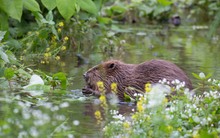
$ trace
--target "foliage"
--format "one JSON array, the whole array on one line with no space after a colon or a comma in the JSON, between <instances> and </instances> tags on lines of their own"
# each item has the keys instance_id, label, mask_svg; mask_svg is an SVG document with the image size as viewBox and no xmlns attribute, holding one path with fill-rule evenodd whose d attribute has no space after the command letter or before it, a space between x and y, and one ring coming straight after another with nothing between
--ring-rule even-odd
<instances>
[{"instance_id":1,"label":"foliage","mask_svg":"<svg viewBox=\"0 0 220 138\"><path fill-rule=\"evenodd\" d=\"M131 115L127 116L123 116L117 111L111 111L113 120L111 121L105 126L104 131L105 136L110 137L204 137L202 136L211 137L218 137L220 133L219 128L219 119L220 115L219 110L220 103L219 100L220 96L219 87L219 81L208 81L210 87L216 86L216 82L218 82L218 89L214 89L200 93L192 94L186 89L184 89L181 83L176 81L174 89L177 93L177 95L172 96L169 101L165 97L167 89L165 85L171 83L164 80L160 82L163 84L163 85L158 85L151 87L151 91L144 94L138 95L137 108ZM199 79L203 80L206 78L204 74L199 74L200 78Z\"/></svg>"},{"instance_id":2,"label":"foliage","mask_svg":"<svg viewBox=\"0 0 220 138\"><path fill-rule=\"evenodd\" d=\"M2 43L3 37L4 39L5 32L0 31L0 57L1 55L0 64L0 68L1 74L0 72L0 77L2 80L2 82L6 81L10 82L8 84L11 89L20 89L22 86L23 85L27 84L27 80L30 78L34 71L32 69L25 67L22 66L17 60L10 50L4 51L5 46L6 47L9 47L7 41L5 42L3 41ZM58 73L53 75L53 77L51 77L41 72L42 76L44 75L46 83L46 85L48 85L54 88L60 86L61 86L61 89L66 89L67 87L67 79L65 74L61 72ZM5 83L1 83L1 88L7 88L7 86ZM12 81L14 85L11 84Z\"/></svg>"},{"instance_id":3,"label":"foliage","mask_svg":"<svg viewBox=\"0 0 220 138\"><path fill-rule=\"evenodd\" d=\"M216 13L215 17L210 26L209 35L209 37L213 36L218 30L218 28L220 24L220 10Z\"/></svg>"},{"instance_id":4,"label":"foliage","mask_svg":"<svg viewBox=\"0 0 220 138\"><path fill-rule=\"evenodd\" d=\"M73 16L75 13L80 11L80 9L87 11L87 12L92 14L97 15L98 11L97 7L96 6L93 1L89 0L83 1L83 2L79 0L57 0L53 1L47 0L41 0L42 3L50 12L57 7L58 10L63 17L67 20L69 20L71 16ZM21 19L23 11L23 7L28 10L32 12L36 15L36 14L40 14L42 17L40 6L40 2L39 2L35 0L28 0L24 1L20 0L12 1L2 0L0 2L1 4L0 8L1 12L1 16L3 20L7 20L9 16L19 21L21 21ZM4 21L1 25L2 26L7 26Z\"/></svg>"},{"instance_id":5,"label":"foliage","mask_svg":"<svg viewBox=\"0 0 220 138\"><path fill-rule=\"evenodd\" d=\"M79 120L73 120L66 114L62 114L69 110L70 103L65 101L61 102L53 103L47 100L47 98L37 96L39 97L37 99L33 99L29 98L19 95L15 96L4 93L5 97L1 94L0 102L3 106L0 107L0 111L2 112L0 116L1 118L0 123L1 137L5 136L16 137L46 137L46 133L48 137L69 137L75 135L74 129L79 125ZM69 120L77 122L73 124L69 122ZM36 108L32 108L33 105Z\"/></svg>"},{"instance_id":6,"label":"foliage","mask_svg":"<svg viewBox=\"0 0 220 138\"><path fill-rule=\"evenodd\" d=\"M148 18L150 20L156 19L159 20L164 18L167 19L167 13L170 12L172 2L167 0L160 0L156 1L152 0L148 1L149 0L138 0L126 1L118 0L116 1L115 1L109 6L104 7L103 10L104 14L102 15L109 17L109 18L119 20L131 22L138 22L144 19L144 18ZM106 23L106 20L102 21L104 22L105 21Z\"/></svg>"}]
</instances>

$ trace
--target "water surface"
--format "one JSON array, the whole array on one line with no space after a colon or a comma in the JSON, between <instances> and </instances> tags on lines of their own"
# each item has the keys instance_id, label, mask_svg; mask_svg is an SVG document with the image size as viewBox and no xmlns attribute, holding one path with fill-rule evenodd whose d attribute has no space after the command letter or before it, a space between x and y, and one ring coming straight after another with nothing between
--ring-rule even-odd
<instances>
[{"instance_id":1,"label":"water surface","mask_svg":"<svg viewBox=\"0 0 220 138\"><path fill-rule=\"evenodd\" d=\"M97 110L101 110L99 105L94 104L96 100L95 98L89 98L81 95L81 88L85 85L82 75L86 70L101 62L110 59L118 59L128 63L138 64L147 60L158 58L172 61L184 70L192 80L194 86L197 84L191 73L197 73L201 72L208 73L212 73L214 78L218 79L220 75L220 56L219 52L220 46L218 35L208 40L206 26L197 30L192 26L181 26L177 28L170 26L149 26L145 25L137 26L125 26L114 27L106 33L98 33L96 38L92 43L82 47L82 52L78 53L70 52L66 56L62 57L60 62L52 62L48 65L38 64L38 61L34 61L36 64L35 68L48 72L53 73L61 71L67 73L70 82L67 94L60 94L46 93L44 98L31 99L36 102L32 103L28 103L29 99L19 96L15 97L16 100L13 100L15 94L6 92L1 92L0 107L0 118L8 121L0 121L0 136L16 137L27 136L35 137L44 136L64 137L64 135L57 135L57 132L64 132L65 136L72 137L102 137L101 131L105 123L110 120L103 121L103 123L98 125L93 113ZM111 107L114 108L119 108L122 113L129 114L134 107L128 104L119 104L118 107Z\"/></svg>"}]
</instances>

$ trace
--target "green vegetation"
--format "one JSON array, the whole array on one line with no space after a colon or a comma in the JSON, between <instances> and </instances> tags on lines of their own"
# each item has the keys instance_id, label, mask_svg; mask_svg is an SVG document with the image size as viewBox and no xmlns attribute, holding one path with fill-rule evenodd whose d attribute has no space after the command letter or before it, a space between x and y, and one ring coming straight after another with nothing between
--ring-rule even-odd
<instances>
[{"instance_id":1,"label":"green vegetation","mask_svg":"<svg viewBox=\"0 0 220 138\"><path fill-rule=\"evenodd\" d=\"M119 110L109 110L110 106L114 100L111 99L109 104L106 104L106 99L105 90L102 82L98 82L97 85L101 92L101 96L99 98L100 104L105 110L104 114L97 110L94 114L97 120L97 124L102 124L99 122L103 121L103 117L107 115L108 113L111 114L111 120L105 119L106 125L103 130L104 132L104 136L109 137L127 137L131 138L136 137L218 137L220 132L219 127L220 119L220 114L219 110L220 100L219 102L220 95L219 90L220 82L219 80L211 79L211 75L209 73L207 76L202 72L198 74L193 73L194 77L199 80L195 90L194 91L190 91L184 88L184 84L178 80L176 80L169 82L165 79L158 82L160 83L155 85L147 84L145 86L145 92L137 94L136 95L137 102L136 107L133 108L131 113L125 115L121 114ZM111 87L113 94L117 92L117 84L113 83ZM177 93L174 96L169 94L173 92ZM171 87L167 85L172 83L174 86ZM167 100L167 94L169 95Z\"/></svg>"},{"instance_id":2,"label":"green vegetation","mask_svg":"<svg viewBox=\"0 0 220 138\"><path fill-rule=\"evenodd\" d=\"M216 137L220 136L219 89L219 80L210 79L212 73L217 75L219 71L213 71L211 67L219 65L218 60L213 60L219 57L218 48L219 44L220 2L209 0L138 0L105 0L0 0L0 106L0 136L15 137L73 137L82 135L78 130L82 121L89 121L94 129L95 119L97 130L104 128L103 134L107 137L138 137L142 136L157 137L178 137L182 136L189 137ZM163 87L148 88L156 91L137 96L137 110L127 116L119 114L117 110L112 111L104 93L94 106L94 113L91 107L84 107L84 100L88 98L83 96L80 90L70 91L72 85L79 85L80 80L75 74L79 73L80 77L84 70L78 67L87 63L91 66L87 59L94 63L104 59L122 56L126 60L132 62L145 60L154 57L161 57L175 61L180 60L183 67L187 68L188 62L195 60L204 65L202 69L196 64L192 72L197 72L201 69L210 74L205 75L201 73L192 75L197 79L194 84L195 88L195 96L188 95L184 88L176 89L179 95L173 96L171 101L166 100L163 94ZM176 27L171 20L173 16L180 16L182 26ZM153 94L159 94L162 102L150 108L150 104L155 100ZM87 108L92 112L92 119L80 118ZM204 39L196 38L192 35L200 35L211 40L215 48L211 47ZM87 130L86 122L82 127L82 133L94 134L93 130ZM187 53L193 57L185 62ZM112 90L116 91L117 84L112 84ZM204 35L198 31L209 29ZM50 64L55 64L56 69L51 70ZM74 69L67 72L66 65ZM192 34L187 30L196 30ZM74 78L76 84L71 84ZM178 53L172 52L175 48ZM112 112L108 121L109 112ZM73 60L68 57L75 58L78 60ZM128 100L131 98L126 95ZM152 30L147 30L152 27Z\"/></svg>"},{"instance_id":3,"label":"green vegetation","mask_svg":"<svg viewBox=\"0 0 220 138\"><path fill-rule=\"evenodd\" d=\"M137 106L129 116L125 116L121 114L116 110L110 110L113 119L105 126L104 131L105 136L110 137L177 137L218 137L220 132L219 127L220 119L219 107L220 103L219 98L220 98L219 87L220 84L218 80L210 79L209 76L205 76L203 72L198 75L194 74L201 82L198 87L207 88L210 90L208 91L198 91L190 92L186 89L184 89L182 83L177 80L172 82L168 82L162 79L161 84L146 88L146 93L137 95L138 100L137 102ZM168 98L172 100L167 101L166 94L173 90L178 94ZM171 83L176 85L172 89L165 85L170 84Z\"/></svg>"}]
</instances>

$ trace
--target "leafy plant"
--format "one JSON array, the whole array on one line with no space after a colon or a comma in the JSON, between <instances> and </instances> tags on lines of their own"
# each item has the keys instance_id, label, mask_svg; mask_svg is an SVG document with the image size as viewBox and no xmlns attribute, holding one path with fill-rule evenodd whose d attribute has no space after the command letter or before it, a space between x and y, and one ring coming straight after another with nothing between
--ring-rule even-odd
<instances>
[{"instance_id":1,"label":"leafy plant","mask_svg":"<svg viewBox=\"0 0 220 138\"><path fill-rule=\"evenodd\" d=\"M163 86L159 85L156 85L151 88L150 92L147 92L139 96L137 103L136 111L132 112L129 116L121 115L117 110L111 111L113 120L108 123L107 124L104 129L104 135L107 137L166 137L204 137L202 136L211 137L218 137L220 133L219 130L219 118L220 92L216 89L208 91L203 92L198 95L193 95L186 89L174 89L181 95L175 95L168 101L165 95L166 87L163 83ZM205 79L209 78L203 74L198 75L194 75L201 79ZM219 81L215 81L220 85ZM212 87L212 84L208 85ZM180 83L178 84L181 88Z\"/></svg>"},{"instance_id":2,"label":"leafy plant","mask_svg":"<svg viewBox=\"0 0 220 138\"><path fill-rule=\"evenodd\" d=\"M105 16L109 17L113 19L131 22L136 22L143 21L143 18L145 18L146 18L151 21L152 20L160 20L165 18L167 21L168 19L167 13L168 15L171 10L171 4L173 3L172 1L164 0L156 0L158 1L150 0L151 1L145 0L133 0L129 2L127 1L118 0L114 2L109 6L107 6L102 10L105 12ZM106 22L107 19L106 19L102 21L105 22ZM144 21L145 23L146 19Z\"/></svg>"},{"instance_id":3,"label":"leafy plant","mask_svg":"<svg viewBox=\"0 0 220 138\"><path fill-rule=\"evenodd\" d=\"M66 20L69 20L71 16L72 16L81 9L97 16L98 10L96 6L92 0L87 0L83 1L77 0L54 0L56 1L50 0L41 0L41 1L46 8L50 11L54 10L57 7L58 10L61 14ZM30 11L34 14L39 14L42 16L39 2L38 2L35 0L24 0L26 1L20 0L11 1L5 0L1 0L0 3L1 3L0 7L0 11L2 11L0 14L0 16L3 21L8 21L6 20L10 17L19 21L21 21L22 14L23 12L23 8L24 8ZM8 22L1 22L1 29L2 29L6 29L6 25L8 28Z\"/></svg>"}]
</instances>

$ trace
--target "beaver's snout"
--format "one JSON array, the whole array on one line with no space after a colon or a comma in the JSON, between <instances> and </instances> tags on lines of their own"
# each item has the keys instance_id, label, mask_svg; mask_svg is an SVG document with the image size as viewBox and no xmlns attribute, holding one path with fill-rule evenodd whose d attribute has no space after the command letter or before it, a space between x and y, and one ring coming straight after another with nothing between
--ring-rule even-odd
<instances>
[{"instance_id":1,"label":"beaver's snout","mask_svg":"<svg viewBox=\"0 0 220 138\"><path fill-rule=\"evenodd\" d=\"M84 78L87 83L89 79L88 73L86 71L83 75Z\"/></svg>"}]
</instances>

